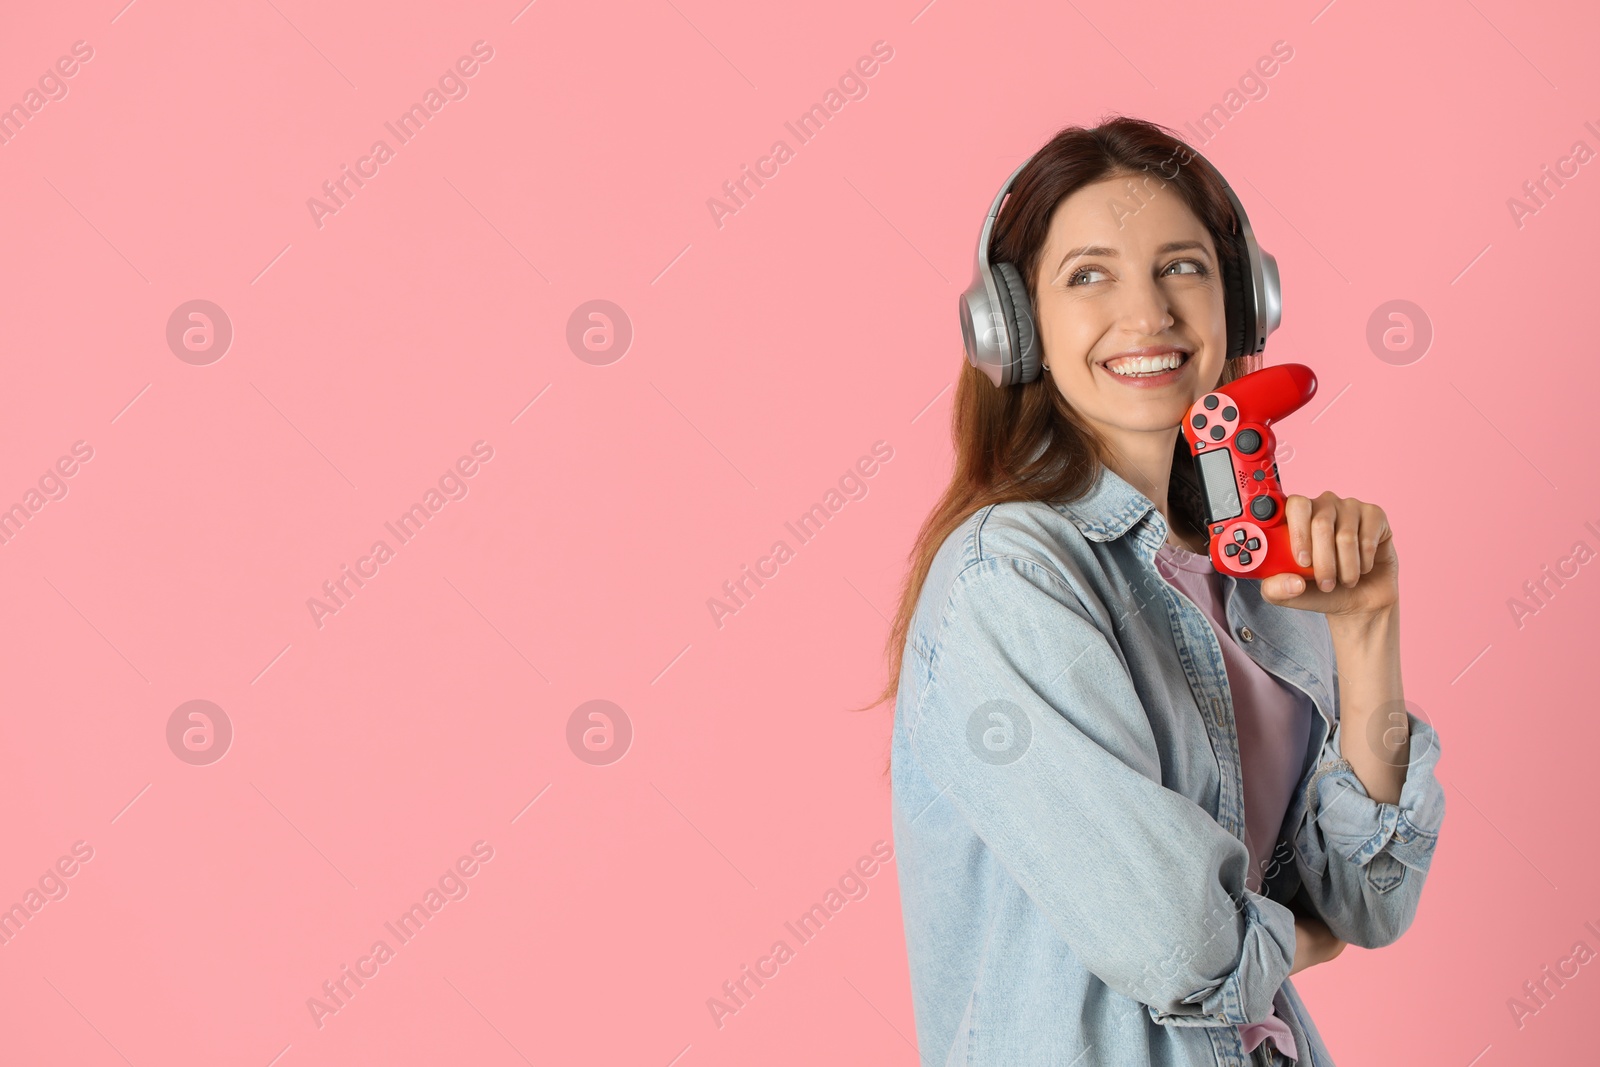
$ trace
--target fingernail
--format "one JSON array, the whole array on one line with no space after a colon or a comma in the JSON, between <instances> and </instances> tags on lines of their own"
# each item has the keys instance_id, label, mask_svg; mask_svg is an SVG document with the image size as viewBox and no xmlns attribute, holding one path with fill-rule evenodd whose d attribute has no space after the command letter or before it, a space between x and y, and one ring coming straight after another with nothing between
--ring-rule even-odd
<instances>
[{"instance_id":1,"label":"fingernail","mask_svg":"<svg viewBox=\"0 0 1600 1067\"><path fill-rule=\"evenodd\" d=\"M1319 583L1320 587L1323 591L1330 591L1335 587L1336 583L1334 579L1328 579Z\"/></svg>"},{"instance_id":2,"label":"fingernail","mask_svg":"<svg viewBox=\"0 0 1600 1067\"><path fill-rule=\"evenodd\" d=\"M1298 555L1298 562L1303 566L1309 566L1311 562L1311 557L1309 551L1301 550Z\"/></svg>"}]
</instances>

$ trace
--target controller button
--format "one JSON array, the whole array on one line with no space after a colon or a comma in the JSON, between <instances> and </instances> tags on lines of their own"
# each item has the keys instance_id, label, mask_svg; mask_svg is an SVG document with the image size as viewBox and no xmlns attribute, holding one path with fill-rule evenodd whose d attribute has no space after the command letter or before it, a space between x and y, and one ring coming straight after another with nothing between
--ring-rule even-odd
<instances>
[{"instance_id":1,"label":"controller button","mask_svg":"<svg viewBox=\"0 0 1600 1067\"><path fill-rule=\"evenodd\" d=\"M1272 518L1277 513L1277 505L1270 495L1260 495L1251 500L1249 510L1254 517L1264 521Z\"/></svg>"},{"instance_id":2,"label":"controller button","mask_svg":"<svg viewBox=\"0 0 1600 1067\"><path fill-rule=\"evenodd\" d=\"M1241 551L1238 557L1238 561L1242 564L1247 565L1251 562L1252 557L1248 551Z\"/></svg>"},{"instance_id":3,"label":"controller button","mask_svg":"<svg viewBox=\"0 0 1600 1067\"><path fill-rule=\"evenodd\" d=\"M1247 455L1256 453L1261 447L1262 443L1260 433L1252 429L1246 429L1237 436L1236 445L1239 451Z\"/></svg>"},{"instance_id":4,"label":"controller button","mask_svg":"<svg viewBox=\"0 0 1600 1067\"><path fill-rule=\"evenodd\" d=\"M1265 472L1259 469L1252 472L1252 478L1256 481L1262 481L1265 477Z\"/></svg>"},{"instance_id":5,"label":"controller button","mask_svg":"<svg viewBox=\"0 0 1600 1067\"><path fill-rule=\"evenodd\" d=\"M1230 421L1234 421L1238 415L1237 409L1231 405L1223 409L1222 414L1223 419Z\"/></svg>"},{"instance_id":6,"label":"controller button","mask_svg":"<svg viewBox=\"0 0 1600 1067\"><path fill-rule=\"evenodd\" d=\"M1214 394L1203 397L1203 403L1207 410L1213 410L1217 408L1220 402L1218 397Z\"/></svg>"},{"instance_id":7,"label":"controller button","mask_svg":"<svg viewBox=\"0 0 1600 1067\"><path fill-rule=\"evenodd\" d=\"M1200 429L1204 428L1208 421L1205 415L1196 413L1191 420L1191 425L1196 429Z\"/></svg>"},{"instance_id":8,"label":"controller button","mask_svg":"<svg viewBox=\"0 0 1600 1067\"><path fill-rule=\"evenodd\" d=\"M1214 426L1209 431L1210 435L1213 440L1222 440L1226 435L1226 428L1222 426Z\"/></svg>"},{"instance_id":9,"label":"controller button","mask_svg":"<svg viewBox=\"0 0 1600 1067\"><path fill-rule=\"evenodd\" d=\"M1260 549L1260 539L1251 537L1246 543L1246 547L1252 551Z\"/></svg>"},{"instance_id":10,"label":"controller button","mask_svg":"<svg viewBox=\"0 0 1600 1067\"><path fill-rule=\"evenodd\" d=\"M1220 525L1212 527L1211 533L1219 535L1224 532L1224 526Z\"/></svg>"},{"instance_id":11,"label":"controller button","mask_svg":"<svg viewBox=\"0 0 1600 1067\"><path fill-rule=\"evenodd\" d=\"M1243 542L1247 536L1246 532L1242 529L1236 529L1233 533L1234 540L1237 542Z\"/></svg>"},{"instance_id":12,"label":"controller button","mask_svg":"<svg viewBox=\"0 0 1600 1067\"><path fill-rule=\"evenodd\" d=\"M1232 556L1236 555L1241 551L1239 545L1232 543L1227 543L1224 548L1225 555Z\"/></svg>"}]
</instances>

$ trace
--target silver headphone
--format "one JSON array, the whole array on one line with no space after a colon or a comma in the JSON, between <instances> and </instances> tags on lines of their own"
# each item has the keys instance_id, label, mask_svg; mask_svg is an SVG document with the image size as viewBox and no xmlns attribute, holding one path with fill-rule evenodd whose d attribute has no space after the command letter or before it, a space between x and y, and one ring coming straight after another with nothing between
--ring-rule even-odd
<instances>
[{"instance_id":1,"label":"silver headphone","mask_svg":"<svg viewBox=\"0 0 1600 1067\"><path fill-rule=\"evenodd\" d=\"M1040 373L1040 345L1026 282L1014 264L989 261L990 240L998 213L1020 171L1031 161L1032 156L1013 171L992 203L979 235L973 280L959 298L960 319L967 361L982 371L1000 388L1036 381ZM1222 262L1228 343L1227 359L1262 352L1268 335L1281 324L1281 287L1276 259L1258 245L1243 206L1220 172L1197 152L1185 145L1182 149L1217 175L1236 213L1237 230L1229 236L1237 253L1233 268ZM987 324L981 331L974 324Z\"/></svg>"}]
</instances>

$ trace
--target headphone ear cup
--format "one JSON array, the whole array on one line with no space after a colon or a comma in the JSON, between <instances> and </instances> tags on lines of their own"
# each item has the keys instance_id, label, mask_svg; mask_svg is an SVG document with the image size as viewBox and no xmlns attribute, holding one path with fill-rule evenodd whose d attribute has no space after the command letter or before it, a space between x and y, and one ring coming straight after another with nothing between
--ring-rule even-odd
<instances>
[{"instance_id":1,"label":"headphone ear cup","mask_svg":"<svg viewBox=\"0 0 1600 1067\"><path fill-rule=\"evenodd\" d=\"M1007 261L993 264L1001 307L1011 342L1012 360L1006 384L1026 384L1038 378L1040 370L1039 348L1031 303L1027 288L1015 266Z\"/></svg>"},{"instance_id":2,"label":"headphone ear cup","mask_svg":"<svg viewBox=\"0 0 1600 1067\"><path fill-rule=\"evenodd\" d=\"M1247 308L1247 301L1253 301L1254 291L1252 280L1245 275L1249 267L1248 253L1242 241L1235 236L1231 241L1235 253L1230 264L1225 259L1222 267L1225 303L1225 325L1227 341L1226 358L1230 359L1246 354L1247 334L1253 332L1254 324Z\"/></svg>"}]
</instances>

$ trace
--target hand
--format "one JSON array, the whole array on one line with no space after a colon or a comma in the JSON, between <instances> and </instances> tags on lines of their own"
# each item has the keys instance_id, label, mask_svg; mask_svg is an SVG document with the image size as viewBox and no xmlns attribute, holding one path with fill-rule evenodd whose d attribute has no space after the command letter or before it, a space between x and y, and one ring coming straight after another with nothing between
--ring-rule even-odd
<instances>
[{"instance_id":1,"label":"hand","mask_svg":"<svg viewBox=\"0 0 1600 1067\"><path fill-rule=\"evenodd\" d=\"M1302 495L1288 495L1285 500L1285 520L1289 529L1291 549L1303 566L1312 566L1319 587L1310 588L1302 576L1291 573L1273 575L1261 581L1261 593L1268 602L1342 617L1359 618L1375 616L1398 606L1398 562L1386 513L1381 507L1326 491L1313 500Z\"/></svg>"},{"instance_id":2,"label":"hand","mask_svg":"<svg viewBox=\"0 0 1600 1067\"><path fill-rule=\"evenodd\" d=\"M1329 962L1340 954L1347 943L1337 938L1321 919L1311 916L1305 916L1297 913L1295 919L1296 942L1293 962L1289 974L1291 975L1320 963Z\"/></svg>"}]
</instances>

